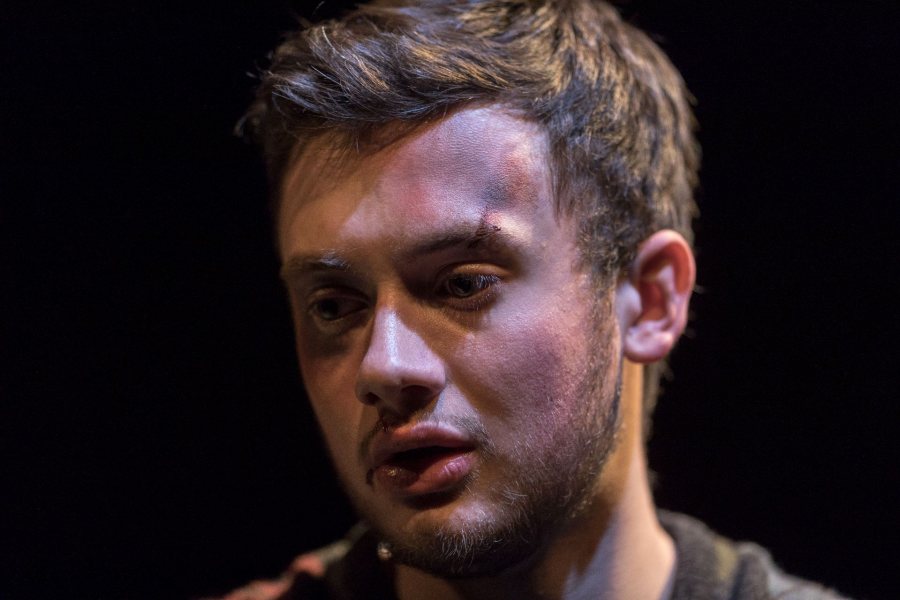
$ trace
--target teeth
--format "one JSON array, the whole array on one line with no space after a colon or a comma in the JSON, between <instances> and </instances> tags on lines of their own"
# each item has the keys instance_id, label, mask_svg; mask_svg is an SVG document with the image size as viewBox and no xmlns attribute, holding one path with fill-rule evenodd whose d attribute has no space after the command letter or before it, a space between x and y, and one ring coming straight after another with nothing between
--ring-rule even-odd
<instances>
[{"instance_id":1,"label":"teeth","mask_svg":"<svg viewBox=\"0 0 900 600\"><path fill-rule=\"evenodd\" d=\"M398 468L394 466L389 466L386 470L386 474L388 477L395 478L399 475L399 468Z\"/></svg>"}]
</instances>

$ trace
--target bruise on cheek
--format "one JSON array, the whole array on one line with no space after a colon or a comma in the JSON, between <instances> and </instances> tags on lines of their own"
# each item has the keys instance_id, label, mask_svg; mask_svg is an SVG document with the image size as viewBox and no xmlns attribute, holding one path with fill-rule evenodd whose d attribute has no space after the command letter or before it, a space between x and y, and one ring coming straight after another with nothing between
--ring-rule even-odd
<instances>
[{"instance_id":1,"label":"bruise on cheek","mask_svg":"<svg viewBox=\"0 0 900 600\"><path fill-rule=\"evenodd\" d=\"M352 346L351 334L347 334L338 336L321 334L312 327L303 327L296 330L296 343L299 357L314 357L318 361L331 359L346 354Z\"/></svg>"},{"instance_id":2,"label":"bruise on cheek","mask_svg":"<svg viewBox=\"0 0 900 600\"><path fill-rule=\"evenodd\" d=\"M316 354L299 353L299 362L301 375L311 406L330 446L336 441L343 439L351 439L356 427L352 423L356 417L354 411L362 409L363 405L357 400L355 392L355 372L352 359L338 358L323 358Z\"/></svg>"},{"instance_id":3,"label":"bruise on cheek","mask_svg":"<svg viewBox=\"0 0 900 600\"><path fill-rule=\"evenodd\" d=\"M310 377L320 378L327 377L334 377L343 371L351 380L355 380L355 371L349 367L355 360L357 365L362 359L356 332L353 332L338 336L323 335L317 332L309 332L298 329L295 333L295 341L298 360L304 377L304 381L308 381Z\"/></svg>"}]
</instances>

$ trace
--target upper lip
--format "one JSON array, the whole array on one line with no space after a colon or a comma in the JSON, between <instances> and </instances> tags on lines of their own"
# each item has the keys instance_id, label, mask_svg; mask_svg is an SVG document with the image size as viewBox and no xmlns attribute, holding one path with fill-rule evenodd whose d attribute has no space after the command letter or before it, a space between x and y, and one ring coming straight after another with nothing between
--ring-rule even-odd
<instances>
[{"instance_id":1,"label":"upper lip","mask_svg":"<svg viewBox=\"0 0 900 600\"><path fill-rule=\"evenodd\" d=\"M374 469L388 462L395 456L400 453L421 448L440 447L451 449L468 449L474 447L473 440L462 432L454 428L439 424L420 423L380 433L373 439L368 452L368 467Z\"/></svg>"}]
</instances>

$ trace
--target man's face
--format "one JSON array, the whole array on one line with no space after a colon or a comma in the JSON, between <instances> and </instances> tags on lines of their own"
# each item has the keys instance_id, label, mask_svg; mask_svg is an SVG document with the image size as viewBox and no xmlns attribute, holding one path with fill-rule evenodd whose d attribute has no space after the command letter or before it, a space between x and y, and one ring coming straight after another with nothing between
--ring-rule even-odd
<instances>
[{"instance_id":1,"label":"man's face","mask_svg":"<svg viewBox=\"0 0 900 600\"><path fill-rule=\"evenodd\" d=\"M602 466L614 443L618 410L619 336L609 292L596 299L589 276L580 270L572 220L557 216L553 205L545 135L536 127L496 108L464 109L376 153L326 169L329 154L315 145L298 159L286 177L279 220L280 244L295 323L298 352L303 379L341 480L357 510L393 546L397 559L441 575L488 574L524 560L571 521L600 488Z\"/></svg>"}]
</instances>

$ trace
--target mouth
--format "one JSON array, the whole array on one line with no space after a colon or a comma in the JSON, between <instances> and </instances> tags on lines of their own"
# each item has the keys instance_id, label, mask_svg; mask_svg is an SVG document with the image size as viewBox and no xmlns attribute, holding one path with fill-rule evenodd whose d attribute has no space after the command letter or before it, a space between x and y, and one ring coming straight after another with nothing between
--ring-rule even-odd
<instances>
[{"instance_id":1,"label":"mouth","mask_svg":"<svg viewBox=\"0 0 900 600\"><path fill-rule=\"evenodd\" d=\"M472 474L476 461L475 447L460 437L417 428L408 432L393 433L376 443L374 465L367 473L366 482L392 495L403 498L447 492L463 484Z\"/></svg>"}]
</instances>

